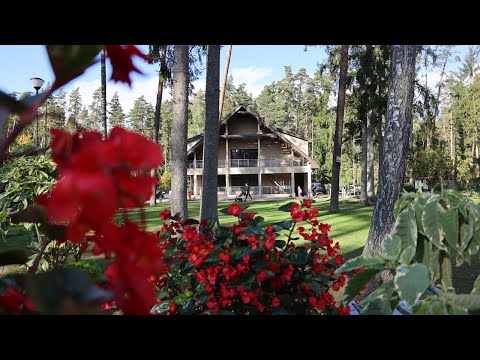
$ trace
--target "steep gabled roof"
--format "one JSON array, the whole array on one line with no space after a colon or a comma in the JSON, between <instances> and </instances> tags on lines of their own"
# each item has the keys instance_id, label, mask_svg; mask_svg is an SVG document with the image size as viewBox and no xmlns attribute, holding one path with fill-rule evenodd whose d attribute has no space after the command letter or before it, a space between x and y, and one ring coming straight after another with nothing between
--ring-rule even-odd
<instances>
[{"instance_id":1,"label":"steep gabled roof","mask_svg":"<svg viewBox=\"0 0 480 360\"><path fill-rule=\"evenodd\" d=\"M301 139L307 141L309 141L303 137L289 133L283 130L270 125L268 123L264 118L260 117L258 113L244 105L240 105L228 114L220 124L219 128L224 125L236 114L240 112L247 112L254 116L259 124L265 127L278 137L283 141L289 145L299 154L310 162L312 168L319 168L318 163L286 137L285 138L284 134ZM188 143L195 141L201 136L202 140L198 141L188 152L188 154L192 153L201 143L203 143L203 135L198 135L188 139Z\"/></svg>"}]
</instances>

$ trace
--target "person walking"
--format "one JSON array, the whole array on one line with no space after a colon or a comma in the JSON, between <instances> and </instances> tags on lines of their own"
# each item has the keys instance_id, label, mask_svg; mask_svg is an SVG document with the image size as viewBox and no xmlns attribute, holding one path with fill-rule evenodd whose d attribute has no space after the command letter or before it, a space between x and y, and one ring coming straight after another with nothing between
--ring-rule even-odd
<instances>
[{"instance_id":1,"label":"person walking","mask_svg":"<svg viewBox=\"0 0 480 360\"><path fill-rule=\"evenodd\" d=\"M300 186L298 186L297 189L298 197L301 198L302 196L302 190Z\"/></svg>"},{"instance_id":2,"label":"person walking","mask_svg":"<svg viewBox=\"0 0 480 360\"><path fill-rule=\"evenodd\" d=\"M252 201L253 199L250 193L250 188L248 184L248 183L245 184L246 188L245 193L246 193L245 200L246 201L249 196Z\"/></svg>"}]
</instances>

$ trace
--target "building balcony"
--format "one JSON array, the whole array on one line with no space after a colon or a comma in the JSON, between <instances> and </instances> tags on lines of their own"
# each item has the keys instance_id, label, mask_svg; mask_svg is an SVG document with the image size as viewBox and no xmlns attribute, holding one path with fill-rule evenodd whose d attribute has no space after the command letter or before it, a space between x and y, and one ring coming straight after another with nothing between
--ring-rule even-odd
<instances>
[{"instance_id":1,"label":"building balcony","mask_svg":"<svg viewBox=\"0 0 480 360\"><path fill-rule=\"evenodd\" d=\"M218 168L250 168L263 167L261 168L270 167L275 167L308 166L306 159L284 159L272 158L270 159L232 159L228 161L224 160L218 160ZM190 160L186 163L189 169L198 168L203 168L203 160Z\"/></svg>"}]
</instances>

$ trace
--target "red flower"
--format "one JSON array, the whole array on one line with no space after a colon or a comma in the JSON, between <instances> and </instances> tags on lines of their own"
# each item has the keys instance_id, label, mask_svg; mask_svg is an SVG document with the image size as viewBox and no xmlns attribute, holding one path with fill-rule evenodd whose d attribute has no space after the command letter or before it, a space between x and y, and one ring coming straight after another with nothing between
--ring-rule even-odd
<instances>
[{"instance_id":1,"label":"red flower","mask_svg":"<svg viewBox=\"0 0 480 360\"><path fill-rule=\"evenodd\" d=\"M219 259L225 263L226 264L228 264L230 261L230 255L223 253L225 252L220 252L219 255Z\"/></svg>"},{"instance_id":2,"label":"red flower","mask_svg":"<svg viewBox=\"0 0 480 360\"><path fill-rule=\"evenodd\" d=\"M265 249L269 250L273 250L275 243L275 237L273 236L267 236L262 246Z\"/></svg>"},{"instance_id":3,"label":"red flower","mask_svg":"<svg viewBox=\"0 0 480 360\"><path fill-rule=\"evenodd\" d=\"M316 218L318 214L318 208L314 207L313 209L312 207L310 211L307 211L307 216L310 220Z\"/></svg>"},{"instance_id":4,"label":"red flower","mask_svg":"<svg viewBox=\"0 0 480 360\"><path fill-rule=\"evenodd\" d=\"M176 304L172 301L170 304L169 311L171 314L175 313L176 309Z\"/></svg>"},{"instance_id":5,"label":"red flower","mask_svg":"<svg viewBox=\"0 0 480 360\"><path fill-rule=\"evenodd\" d=\"M266 280L267 276L266 272L267 271L263 270L261 272L256 275L256 279L260 282L262 282Z\"/></svg>"},{"instance_id":6,"label":"red flower","mask_svg":"<svg viewBox=\"0 0 480 360\"><path fill-rule=\"evenodd\" d=\"M273 234L275 232L274 228L270 225L269 225L266 230L266 233L269 234Z\"/></svg>"},{"instance_id":7,"label":"red flower","mask_svg":"<svg viewBox=\"0 0 480 360\"><path fill-rule=\"evenodd\" d=\"M348 306L343 307L345 306L339 306L338 309L338 314L341 315L348 315L350 314L350 310L351 310L349 306L347 305Z\"/></svg>"},{"instance_id":8,"label":"red flower","mask_svg":"<svg viewBox=\"0 0 480 360\"><path fill-rule=\"evenodd\" d=\"M219 308L219 306L216 300L215 299L214 295L212 294L208 301L207 299L206 305L209 310L213 313L214 313L218 312Z\"/></svg>"},{"instance_id":9,"label":"red flower","mask_svg":"<svg viewBox=\"0 0 480 360\"><path fill-rule=\"evenodd\" d=\"M136 46L132 45L106 45L106 55L110 60L112 67L112 73L111 80L115 81L126 82L131 86L130 72L136 72L140 74L144 74L133 64L132 58L135 56L139 56L149 63L153 62L149 57L143 54Z\"/></svg>"},{"instance_id":10,"label":"red flower","mask_svg":"<svg viewBox=\"0 0 480 360\"><path fill-rule=\"evenodd\" d=\"M24 304L25 299L24 296L13 287L9 285L4 292L0 294L0 309L4 309L8 313L12 313L17 312L21 310Z\"/></svg>"},{"instance_id":11,"label":"red flower","mask_svg":"<svg viewBox=\"0 0 480 360\"><path fill-rule=\"evenodd\" d=\"M310 199L306 199L305 201L304 199L304 206L308 208L310 208L312 203Z\"/></svg>"},{"instance_id":12,"label":"red flower","mask_svg":"<svg viewBox=\"0 0 480 360\"><path fill-rule=\"evenodd\" d=\"M169 209L165 209L165 210L159 213L159 217L163 220L167 220L171 215L171 211Z\"/></svg>"},{"instance_id":13,"label":"red flower","mask_svg":"<svg viewBox=\"0 0 480 360\"><path fill-rule=\"evenodd\" d=\"M245 213L244 220L246 221L253 220L254 218L256 213L252 212L250 213Z\"/></svg>"},{"instance_id":14,"label":"red flower","mask_svg":"<svg viewBox=\"0 0 480 360\"><path fill-rule=\"evenodd\" d=\"M299 222L303 221L305 217L305 212L301 210L298 207L291 210L291 217L294 221Z\"/></svg>"},{"instance_id":15,"label":"red flower","mask_svg":"<svg viewBox=\"0 0 480 360\"><path fill-rule=\"evenodd\" d=\"M344 260L342 255L338 255L334 258L334 262L336 266L339 266L344 263Z\"/></svg>"},{"instance_id":16,"label":"red flower","mask_svg":"<svg viewBox=\"0 0 480 360\"><path fill-rule=\"evenodd\" d=\"M321 223L319 226L320 231L324 234L328 233L330 231L331 227L329 224L325 224Z\"/></svg>"},{"instance_id":17,"label":"red flower","mask_svg":"<svg viewBox=\"0 0 480 360\"><path fill-rule=\"evenodd\" d=\"M230 214L234 216L239 217L243 211L243 209L237 204L232 204L228 206L227 210L228 214Z\"/></svg>"},{"instance_id":18,"label":"red flower","mask_svg":"<svg viewBox=\"0 0 480 360\"><path fill-rule=\"evenodd\" d=\"M276 307L280 306L280 301L278 297L273 297L271 305L272 307Z\"/></svg>"}]
</instances>

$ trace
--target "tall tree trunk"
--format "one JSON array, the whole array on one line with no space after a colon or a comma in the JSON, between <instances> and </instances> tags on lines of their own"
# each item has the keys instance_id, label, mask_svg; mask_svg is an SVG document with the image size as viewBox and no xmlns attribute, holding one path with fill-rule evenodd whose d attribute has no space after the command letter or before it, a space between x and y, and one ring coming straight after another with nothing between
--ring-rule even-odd
<instances>
[{"instance_id":1,"label":"tall tree trunk","mask_svg":"<svg viewBox=\"0 0 480 360\"><path fill-rule=\"evenodd\" d=\"M455 148L454 143L455 145L454 136L454 125L453 108L450 114L450 157L453 163L455 160Z\"/></svg>"},{"instance_id":2,"label":"tall tree trunk","mask_svg":"<svg viewBox=\"0 0 480 360\"><path fill-rule=\"evenodd\" d=\"M409 141L412 125L412 107L414 91L415 73L415 65L417 50L417 45L393 45L392 50L392 55L385 131L384 158L380 174L378 192L367 243L362 254L369 254L373 250L382 251L383 238L392 230L395 221L393 213L394 205L400 194L403 186Z\"/></svg>"},{"instance_id":3,"label":"tall tree trunk","mask_svg":"<svg viewBox=\"0 0 480 360\"><path fill-rule=\"evenodd\" d=\"M341 51L340 66L339 88L337 106L336 122L332 168L332 181L331 188L330 213L337 213L339 209L338 206L339 188L340 166L343 129L345 98L348 63L348 45L342 45Z\"/></svg>"},{"instance_id":4,"label":"tall tree trunk","mask_svg":"<svg viewBox=\"0 0 480 360\"><path fill-rule=\"evenodd\" d=\"M374 158L373 135L373 126L374 120L373 118L374 114L374 110L369 110L367 118L367 132L366 130L367 138L367 183L367 204L374 204L375 200L374 183Z\"/></svg>"},{"instance_id":5,"label":"tall tree trunk","mask_svg":"<svg viewBox=\"0 0 480 360\"><path fill-rule=\"evenodd\" d=\"M48 97L45 101L44 128L43 146L41 147L46 148L48 147L48 107L49 99Z\"/></svg>"},{"instance_id":6,"label":"tall tree trunk","mask_svg":"<svg viewBox=\"0 0 480 360\"><path fill-rule=\"evenodd\" d=\"M434 143L434 139L436 126L436 122L438 117L439 109L439 104L440 100L441 90L443 83L443 79L447 62L448 62L448 58L450 54L450 51L448 51L445 60L444 64L443 64L438 85L437 97L436 99L434 117L432 123L432 127L429 135L431 144L433 145Z\"/></svg>"},{"instance_id":7,"label":"tall tree trunk","mask_svg":"<svg viewBox=\"0 0 480 360\"><path fill-rule=\"evenodd\" d=\"M363 207L368 204L367 189L367 151L368 153L367 144L367 115L365 112L362 118L361 141L361 184L360 203Z\"/></svg>"},{"instance_id":8,"label":"tall tree trunk","mask_svg":"<svg viewBox=\"0 0 480 360\"><path fill-rule=\"evenodd\" d=\"M226 60L225 64L223 81L221 90L220 90L219 111L219 120L223 119L222 118L223 105L224 101L224 96L225 94L228 75L230 61L232 49L232 45L228 45L227 49Z\"/></svg>"},{"instance_id":9,"label":"tall tree trunk","mask_svg":"<svg viewBox=\"0 0 480 360\"><path fill-rule=\"evenodd\" d=\"M409 166L408 177L409 175L409 185L413 188L415 184L414 171L413 172L414 156L414 150L415 152L414 145L414 136L413 131L411 131L409 139L409 148L407 158L407 162Z\"/></svg>"},{"instance_id":10,"label":"tall tree trunk","mask_svg":"<svg viewBox=\"0 0 480 360\"><path fill-rule=\"evenodd\" d=\"M161 107L163 92L164 77L166 60L166 55L167 45L163 45L160 63L159 79L158 84L154 120L154 137L153 139L158 145L159 141L160 117L161 111ZM154 184L152 194L150 198L150 207L156 204L156 197L155 186ZM155 175L155 169L151 169L151 176L154 177Z\"/></svg>"},{"instance_id":11,"label":"tall tree trunk","mask_svg":"<svg viewBox=\"0 0 480 360\"><path fill-rule=\"evenodd\" d=\"M179 213L184 218L188 218L187 197L187 153L188 113L189 58L188 51L188 45L174 45L174 52L173 101L173 118L171 136L171 164L172 172L171 181L172 185L171 200L171 212L174 214Z\"/></svg>"},{"instance_id":12,"label":"tall tree trunk","mask_svg":"<svg viewBox=\"0 0 480 360\"><path fill-rule=\"evenodd\" d=\"M208 45L207 52L206 86L205 91L205 121L203 150L204 158L203 167L202 190L200 219L208 219L212 220L212 224L216 225L218 221L218 198L217 194L218 190L218 159L219 105L219 89L220 67L220 45Z\"/></svg>"},{"instance_id":13,"label":"tall tree trunk","mask_svg":"<svg viewBox=\"0 0 480 360\"><path fill-rule=\"evenodd\" d=\"M381 111L379 111L378 117L378 175L380 172L381 165L383 161L383 149L384 139L383 132L384 126L383 115Z\"/></svg>"},{"instance_id":14,"label":"tall tree trunk","mask_svg":"<svg viewBox=\"0 0 480 360\"><path fill-rule=\"evenodd\" d=\"M102 93L101 98L102 120L104 136L104 138L107 138L108 133L107 126L107 103L106 96L107 98L106 91L106 68L105 49L102 49L101 54L101 91Z\"/></svg>"}]
</instances>

